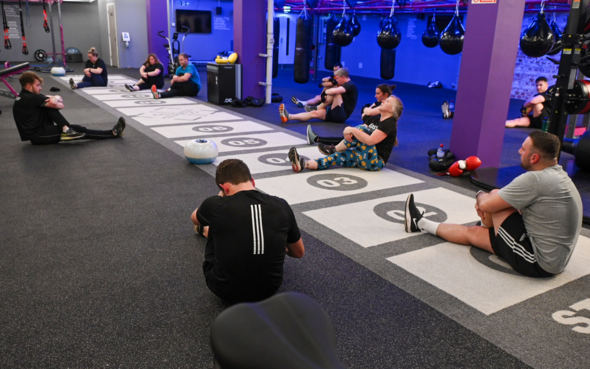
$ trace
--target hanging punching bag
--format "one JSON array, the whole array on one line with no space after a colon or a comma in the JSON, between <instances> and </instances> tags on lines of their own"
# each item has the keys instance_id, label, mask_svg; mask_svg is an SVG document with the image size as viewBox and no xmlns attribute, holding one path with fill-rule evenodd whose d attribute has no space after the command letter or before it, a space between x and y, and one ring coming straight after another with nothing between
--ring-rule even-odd
<instances>
[{"instance_id":1,"label":"hanging punching bag","mask_svg":"<svg viewBox=\"0 0 590 369\"><path fill-rule=\"evenodd\" d=\"M540 57L545 55L552 49L555 40L553 31L547 21L544 13L540 12L523 34L520 41L520 48L524 54L530 57Z\"/></svg>"},{"instance_id":2,"label":"hanging punching bag","mask_svg":"<svg viewBox=\"0 0 590 369\"><path fill-rule=\"evenodd\" d=\"M390 50L382 48L380 58L380 77L385 80L390 80L394 78L396 50Z\"/></svg>"},{"instance_id":3,"label":"hanging punching bag","mask_svg":"<svg viewBox=\"0 0 590 369\"><path fill-rule=\"evenodd\" d=\"M353 31L349 23L345 17L343 17L335 28L333 32L334 42L338 45L344 47L350 45L354 38Z\"/></svg>"},{"instance_id":4,"label":"hanging punching bag","mask_svg":"<svg viewBox=\"0 0 590 369\"><path fill-rule=\"evenodd\" d=\"M358 36L361 30L361 26L355 14L353 14L349 21L349 24L352 29L354 38L355 37Z\"/></svg>"},{"instance_id":5,"label":"hanging punching bag","mask_svg":"<svg viewBox=\"0 0 590 369\"><path fill-rule=\"evenodd\" d=\"M554 34L554 44L550 51L549 50L548 55L555 55L562 51L563 43L563 36L561 32L560 32L555 20L553 20L550 26Z\"/></svg>"},{"instance_id":6,"label":"hanging punching bag","mask_svg":"<svg viewBox=\"0 0 590 369\"><path fill-rule=\"evenodd\" d=\"M441 34L439 43L441 48L444 53L451 55L455 55L461 53L463 45L464 40L465 30L459 17L456 13L450 22Z\"/></svg>"},{"instance_id":7,"label":"hanging punching bag","mask_svg":"<svg viewBox=\"0 0 590 369\"><path fill-rule=\"evenodd\" d=\"M274 40L273 49L273 67L272 78L276 78L278 76L279 62L279 50L280 28L280 20L277 18L273 18L273 36Z\"/></svg>"},{"instance_id":8,"label":"hanging punching bag","mask_svg":"<svg viewBox=\"0 0 590 369\"><path fill-rule=\"evenodd\" d=\"M340 49L341 47L334 42L334 37L333 33L336 26L337 26L338 22L334 16L334 14L331 14L329 19L326 22L326 38L325 59L325 63L324 67L329 70L332 70L335 63L340 63Z\"/></svg>"},{"instance_id":9,"label":"hanging punching bag","mask_svg":"<svg viewBox=\"0 0 590 369\"><path fill-rule=\"evenodd\" d=\"M377 38L377 42L380 47L388 50L392 50L396 48L400 44L402 36L397 23L395 17L390 17L385 21L383 26L379 32Z\"/></svg>"},{"instance_id":10,"label":"hanging punching bag","mask_svg":"<svg viewBox=\"0 0 590 369\"><path fill-rule=\"evenodd\" d=\"M303 14L297 19L296 30L296 38L294 62L294 81L297 83L307 83L309 79L310 65L310 60L311 54L310 47L312 28L312 17L304 18Z\"/></svg>"},{"instance_id":11,"label":"hanging punching bag","mask_svg":"<svg viewBox=\"0 0 590 369\"><path fill-rule=\"evenodd\" d=\"M426 30L422 36L422 42L426 47L431 48L438 47L440 34L436 26L435 17L434 15L431 20L428 24Z\"/></svg>"}]
</instances>

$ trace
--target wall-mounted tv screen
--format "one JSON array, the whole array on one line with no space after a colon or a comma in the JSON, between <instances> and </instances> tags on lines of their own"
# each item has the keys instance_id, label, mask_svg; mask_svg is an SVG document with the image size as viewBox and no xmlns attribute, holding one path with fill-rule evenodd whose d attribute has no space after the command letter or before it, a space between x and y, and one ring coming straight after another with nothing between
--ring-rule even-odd
<instances>
[{"instance_id":1,"label":"wall-mounted tv screen","mask_svg":"<svg viewBox=\"0 0 590 369\"><path fill-rule=\"evenodd\" d=\"M189 28L191 33L212 33L211 18L212 16L211 11L204 11L190 10L176 9L176 31L184 33L187 29L182 26Z\"/></svg>"}]
</instances>

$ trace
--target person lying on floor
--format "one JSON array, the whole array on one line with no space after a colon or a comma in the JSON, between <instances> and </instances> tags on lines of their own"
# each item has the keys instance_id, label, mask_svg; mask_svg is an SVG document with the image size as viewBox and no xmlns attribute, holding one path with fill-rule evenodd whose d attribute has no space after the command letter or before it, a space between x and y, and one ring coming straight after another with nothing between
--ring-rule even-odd
<instances>
[{"instance_id":1,"label":"person lying on floor","mask_svg":"<svg viewBox=\"0 0 590 369\"><path fill-rule=\"evenodd\" d=\"M288 155L294 172L298 173L304 169L315 170L323 170L335 165L346 167L357 167L369 171L380 171L389 159L393 147L397 145L397 123L403 111L403 104L397 96L389 96L379 107L381 113L378 121L367 126L363 125L356 127L346 127L343 133L345 139L337 145L334 152L327 156L316 160L306 160L300 157L295 147L290 149Z\"/></svg>"},{"instance_id":2,"label":"person lying on floor","mask_svg":"<svg viewBox=\"0 0 590 369\"><path fill-rule=\"evenodd\" d=\"M393 85L381 84L377 86L375 95L376 101L372 104L368 104L363 107L361 111L363 122L367 126L373 123L378 123L380 116L379 106L380 106L382 102L391 96L392 92L397 86ZM319 136L315 133L310 124L307 127L307 141L308 145L312 145L314 143L318 143L318 150L325 155L329 155L335 151L335 147L343 140L342 137L323 137Z\"/></svg>"},{"instance_id":3,"label":"person lying on floor","mask_svg":"<svg viewBox=\"0 0 590 369\"><path fill-rule=\"evenodd\" d=\"M544 118L548 118L553 105L552 100L552 96L550 92L548 92L549 87L547 78L543 77L540 77L535 80L537 92L536 94L525 102L521 110L522 117L511 120L507 120L505 124L506 128L523 127L527 127L541 129Z\"/></svg>"},{"instance_id":4,"label":"person lying on floor","mask_svg":"<svg viewBox=\"0 0 590 369\"><path fill-rule=\"evenodd\" d=\"M152 94L155 99L166 98L177 96L183 96L196 97L201 89L201 83L199 74L194 65L189 62L189 57L185 52L178 55L178 61L180 65L176 70L175 74L172 79L170 88L162 93L158 92L155 85L151 87Z\"/></svg>"},{"instance_id":5,"label":"person lying on floor","mask_svg":"<svg viewBox=\"0 0 590 369\"><path fill-rule=\"evenodd\" d=\"M108 74L106 66L103 60L98 57L98 52L93 46L88 52L88 59L85 65L84 73L85 75L81 82L77 83L70 77L69 83L72 89L76 89L88 87L102 87L107 86L108 80Z\"/></svg>"},{"instance_id":6,"label":"person lying on floor","mask_svg":"<svg viewBox=\"0 0 590 369\"><path fill-rule=\"evenodd\" d=\"M223 300L232 303L259 301L272 296L282 284L285 255L296 258L303 257L305 250L294 214L288 203L280 198L261 193L255 189L255 183L246 164L238 159L226 159L217 167L215 181L221 190L218 196L209 197L192 213L191 218L197 232L207 237L203 269L207 286L212 292Z\"/></svg>"},{"instance_id":7,"label":"person lying on floor","mask_svg":"<svg viewBox=\"0 0 590 369\"><path fill-rule=\"evenodd\" d=\"M150 89L154 86L158 89L161 89L164 85L164 66L160 62L156 54L150 53L147 59L141 67L139 71L141 76L140 80L134 85L126 84L125 83L125 87L130 91L137 91L141 90Z\"/></svg>"},{"instance_id":8,"label":"person lying on floor","mask_svg":"<svg viewBox=\"0 0 590 369\"><path fill-rule=\"evenodd\" d=\"M480 190L475 196L475 208L483 226L468 226L433 222L417 209L412 193L407 197L405 213L405 229L407 233L425 231L453 243L474 246L496 255L507 262L515 271L526 276L537 278L549 277L562 272L568 263L576 245L581 229L583 213L581 196L568 175L558 163L557 159L560 149L560 142L556 135L540 131L532 131L524 141L519 151L522 167L528 171L519 176L502 189L486 193Z\"/></svg>"},{"instance_id":9,"label":"person lying on floor","mask_svg":"<svg viewBox=\"0 0 590 369\"><path fill-rule=\"evenodd\" d=\"M126 125L124 118L120 117L113 129L107 131L91 130L79 125L71 125L58 110L65 108L61 96L46 96L40 93L42 89L43 79L33 72L26 71L19 78L22 89L13 106L13 116L22 141L29 141L35 145L53 144L63 141L78 139L106 139L122 137Z\"/></svg>"},{"instance_id":10,"label":"person lying on floor","mask_svg":"<svg viewBox=\"0 0 590 369\"><path fill-rule=\"evenodd\" d=\"M322 91L320 95L317 95L311 99L304 101L297 99L294 95L292 98L292 102L299 107L304 107L307 112L317 109L316 105L325 102L326 96L325 91L329 88L331 88L337 85L337 83L333 76L323 78L320 84L320 88L322 88ZM334 72L343 67L340 63L336 63L333 67Z\"/></svg>"},{"instance_id":11,"label":"person lying on floor","mask_svg":"<svg viewBox=\"0 0 590 369\"><path fill-rule=\"evenodd\" d=\"M338 85L325 91L326 95L326 101L317 106L316 110L308 112L296 114L289 114L282 103L279 109L281 121L285 123L290 120L306 121L312 119L319 119L327 122L344 123L352 114L356 106L358 98L358 91L356 85L351 80L349 74L348 69L344 68L340 68L334 74L334 78Z\"/></svg>"}]
</instances>

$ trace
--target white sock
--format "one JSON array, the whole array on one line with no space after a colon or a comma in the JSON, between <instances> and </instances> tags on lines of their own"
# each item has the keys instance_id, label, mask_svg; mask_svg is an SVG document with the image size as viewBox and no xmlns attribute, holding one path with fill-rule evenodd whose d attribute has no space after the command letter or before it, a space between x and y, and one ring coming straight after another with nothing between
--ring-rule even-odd
<instances>
[{"instance_id":1,"label":"white sock","mask_svg":"<svg viewBox=\"0 0 590 369\"><path fill-rule=\"evenodd\" d=\"M436 235L437 228L441 224L436 222L426 219L428 218L422 217L417 223L418 227L422 230L427 232L433 235Z\"/></svg>"},{"instance_id":2,"label":"white sock","mask_svg":"<svg viewBox=\"0 0 590 369\"><path fill-rule=\"evenodd\" d=\"M307 104L307 102L303 101L298 101L304 106L308 105Z\"/></svg>"}]
</instances>

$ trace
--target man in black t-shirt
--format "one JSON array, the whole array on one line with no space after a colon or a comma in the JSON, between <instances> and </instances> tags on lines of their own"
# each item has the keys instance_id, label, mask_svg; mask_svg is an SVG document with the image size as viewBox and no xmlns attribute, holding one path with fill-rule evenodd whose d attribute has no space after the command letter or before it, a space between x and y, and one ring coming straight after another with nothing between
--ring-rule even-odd
<instances>
[{"instance_id":1,"label":"man in black t-shirt","mask_svg":"<svg viewBox=\"0 0 590 369\"><path fill-rule=\"evenodd\" d=\"M338 85L325 91L326 95L326 101L318 105L317 109L309 112L294 114L289 114L282 103L279 109L281 120L284 123L290 120L306 121L310 119L320 119L328 122L343 123L351 116L357 104L358 96L358 91L356 85L351 80L347 68L341 68L334 72L334 77L337 81Z\"/></svg>"},{"instance_id":2,"label":"man in black t-shirt","mask_svg":"<svg viewBox=\"0 0 590 369\"><path fill-rule=\"evenodd\" d=\"M521 127L527 127L541 129L544 118L548 118L552 105L552 92L548 85L548 80L544 77L540 77L536 79L536 88L538 93L524 103L522 109L521 108L522 117L507 121L505 126L508 128Z\"/></svg>"},{"instance_id":3,"label":"man in black t-shirt","mask_svg":"<svg viewBox=\"0 0 590 369\"><path fill-rule=\"evenodd\" d=\"M237 159L229 159L222 162L217 168L215 181L221 190L219 195L208 198L193 212L191 219L198 230L208 238L205 253L203 268L207 285L212 292L225 301L233 303L263 300L273 295L282 284L285 254L292 257L301 258L305 252L299 229L292 210L285 200L264 194L255 189L255 184L245 163Z\"/></svg>"},{"instance_id":4,"label":"man in black t-shirt","mask_svg":"<svg viewBox=\"0 0 590 369\"><path fill-rule=\"evenodd\" d=\"M112 130L104 131L90 130L82 126L70 125L59 111L64 108L63 99L59 96L46 96L41 94L43 79L33 72L24 72L19 79L22 89L13 106L13 116L22 141L30 140L32 144L40 145L57 143L61 141L78 139L82 138L89 139L104 139L121 137L125 128L125 120L121 117Z\"/></svg>"}]
</instances>

